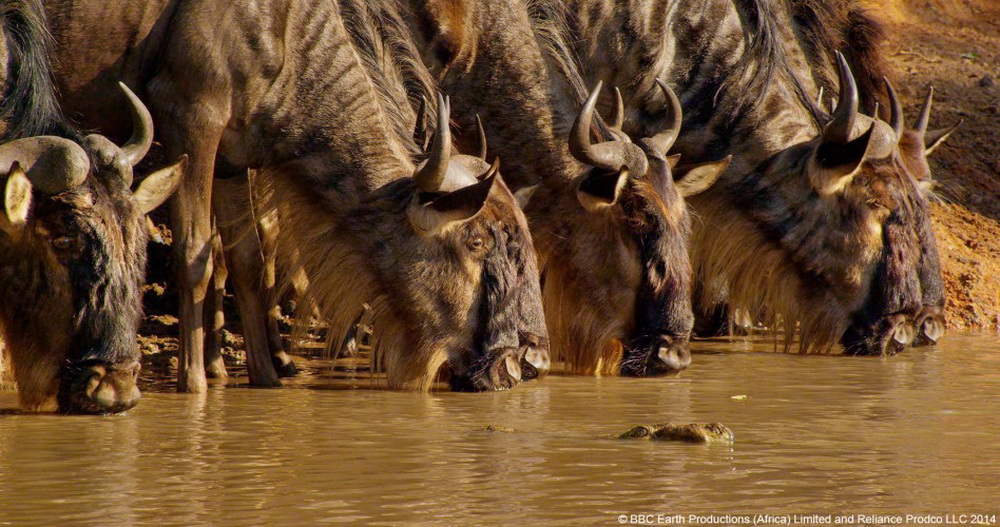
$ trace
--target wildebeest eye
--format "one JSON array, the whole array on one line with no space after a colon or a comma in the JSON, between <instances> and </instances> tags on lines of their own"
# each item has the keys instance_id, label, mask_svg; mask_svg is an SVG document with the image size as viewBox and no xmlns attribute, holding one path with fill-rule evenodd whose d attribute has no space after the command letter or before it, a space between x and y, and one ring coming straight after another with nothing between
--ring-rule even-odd
<instances>
[{"instance_id":1,"label":"wildebeest eye","mask_svg":"<svg viewBox=\"0 0 1000 527\"><path fill-rule=\"evenodd\" d=\"M467 245L470 251L477 252L482 251L485 247L485 242L482 237L474 237L468 240Z\"/></svg>"},{"instance_id":2,"label":"wildebeest eye","mask_svg":"<svg viewBox=\"0 0 1000 527\"><path fill-rule=\"evenodd\" d=\"M644 223L643 219L638 217L630 217L626 219L626 222L630 228L634 229L638 229L643 227Z\"/></svg>"},{"instance_id":3,"label":"wildebeest eye","mask_svg":"<svg viewBox=\"0 0 1000 527\"><path fill-rule=\"evenodd\" d=\"M66 236L61 236L53 239L51 243L55 248L59 250L64 251L72 249L75 245L76 240L72 237Z\"/></svg>"}]
</instances>

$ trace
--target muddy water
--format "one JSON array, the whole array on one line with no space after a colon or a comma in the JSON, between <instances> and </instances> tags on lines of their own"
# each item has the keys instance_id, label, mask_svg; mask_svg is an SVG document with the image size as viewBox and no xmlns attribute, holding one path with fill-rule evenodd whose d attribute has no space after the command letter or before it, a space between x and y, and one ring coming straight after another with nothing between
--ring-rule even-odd
<instances>
[{"instance_id":1,"label":"muddy water","mask_svg":"<svg viewBox=\"0 0 1000 527\"><path fill-rule=\"evenodd\" d=\"M148 392L139 407L123 416L100 417L0 414L0 522L102 524L278 524L347 521L477 523L580 520L616 524L619 514L970 513L1000 511L1000 340L997 336L949 337L943 347L910 351L891 359L797 356L768 353L712 353L746 346L721 342L702 344L692 368L678 379L643 379L551 377L501 394L428 394L336 389L317 375L278 391L216 386L203 396ZM724 422L736 432L736 442L731 446L618 441L606 437L636 424L662 422ZM13 408L14 395L0 393L0 408ZM510 426L514 432L485 432L486 425Z\"/></svg>"}]
</instances>

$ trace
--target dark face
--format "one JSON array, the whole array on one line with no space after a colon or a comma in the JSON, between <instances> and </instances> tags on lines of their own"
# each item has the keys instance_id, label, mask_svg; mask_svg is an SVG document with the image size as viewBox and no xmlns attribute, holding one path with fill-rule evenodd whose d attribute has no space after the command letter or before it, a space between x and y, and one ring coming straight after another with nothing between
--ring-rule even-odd
<instances>
[{"instance_id":1,"label":"dark face","mask_svg":"<svg viewBox=\"0 0 1000 527\"><path fill-rule=\"evenodd\" d=\"M915 320L916 336L914 340L914 346L934 344L945 334L944 310L945 306L945 292L936 241L929 217L929 209L925 205L916 207L917 234L920 245L920 277L922 300L922 307ZM898 145L902 166L915 182L919 191L915 194L928 200L933 190L934 183L927 160L928 151L921 137L914 131L908 130L903 135ZM945 136L938 141L944 141Z\"/></svg>"},{"instance_id":2,"label":"dark face","mask_svg":"<svg viewBox=\"0 0 1000 527\"><path fill-rule=\"evenodd\" d=\"M137 403L139 395L135 382L139 366L135 336L140 314L140 288L144 275L147 236L141 214L128 188L91 177L83 184L53 196L36 195L28 222L6 240L22 250L22 274L34 267L33 277L23 279L34 291L23 291L17 313L4 313L16 320L34 319L29 325L36 333L10 338L16 374L26 406L39 406L56 394L60 411L75 413L111 413L127 410ZM38 298L38 304L24 302L24 298Z\"/></svg>"},{"instance_id":3,"label":"dark face","mask_svg":"<svg viewBox=\"0 0 1000 527\"><path fill-rule=\"evenodd\" d=\"M135 381L140 368L135 336L141 313L140 288L144 277L147 236L144 215L167 199L176 187L187 161L183 161L147 176L134 194L130 189L131 166L122 171L95 162L98 168L80 173L81 183L68 184L54 194L34 185L62 179L48 170L25 171L15 164L1 180L5 188L3 214L0 218L0 301L0 322L11 356L22 406L34 410L56 399L60 411L67 413L117 413L135 406L140 397Z\"/></svg>"},{"instance_id":4,"label":"dark face","mask_svg":"<svg viewBox=\"0 0 1000 527\"><path fill-rule=\"evenodd\" d=\"M141 312L141 286L144 279L147 237L142 214L132 199L130 190L122 184L102 182L94 185L84 193L73 191L50 201L51 211L40 206L40 213L52 220L44 225L57 260L67 271L72 292L74 341L62 370L58 402L63 411L100 413L125 411L138 403L139 393L135 383L140 367L135 337Z\"/></svg>"},{"instance_id":5,"label":"dark face","mask_svg":"<svg viewBox=\"0 0 1000 527\"><path fill-rule=\"evenodd\" d=\"M769 302L779 307L779 317L799 323L804 346L828 347L838 340L849 355L893 355L912 343L919 325L935 326L943 306L943 292L935 241L931 230L929 206L922 191L895 147L883 158L867 159L852 173L825 192L814 189L817 166L814 155L817 141L788 149L760 168L762 176L735 189L738 206L748 212L757 234L780 250L756 249L756 258L746 264L757 276L762 288L783 291ZM752 294L737 299L736 306L753 306Z\"/></svg>"},{"instance_id":6,"label":"dark face","mask_svg":"<svg viewBox=\"0 0 1000 527\"><path fill-rule=\"evenodd\" d=\"M691 268L688 256L687 243L690 232L690 218L683 199L674 187L669 167L664 159L650 156L650 167L646 178L623 197L622 209L636 239L643 276L636 296L635 329L626 345L621 367L622 375L645 376L678 373L687 367L691 360L688 344L694 320L690 299L691 281Z\"/></svg>"},{"instance_id":7,"label":"dark face","mask_svg":"<svg viewBox=\"0 0 1000 527\"><path fill-rule=\"evenodd\" d=\"M585 198L565 190L539 189L528 206L538 245L545 257L546 267L544 283L549 324L561 355L573 369L585 373L612 372L636 376L675 373L687 367L691 360L687 347L693 320L689 295L691 274L686 245L689 229L689 217L684 201L673 184L667 163L662 158L651 160L649 172L641 177L627 176L615 199L611 197L619 174L593 169L578 180L578 192L591 195ZM605 204L587 208L580 203L591 203L590 196L605 196ZM623 343L623 355L619 359L613 339Z\"/></svg>"},{"instance_id":8,"label":"dark face","mask_svg":"<svg viewBox=\"0 0 1000 527\"><path fill-rule=\"evenodd\" d=\"M485 243L478 255L482 271L477 327L472 350L464 355L473 359L465 374L459 373L451 377L452 389L458 391L480 391L510 388L522 380L530 380L545 374L549 367L548 342L542 309L537 260L524 225L515 223L515 229L506 224L488 220L478 225L467 225L467 245L478 246L481 238Z\"/></svg>"},{"instance_id":9,"label":"dark face","mask_svg":"<svg viewBox=\"0 0 1000 527\"><path fill-rule=\"evenodd\" d=\"M900 352L914 341L918 332L938 336L933 325L943 322L943 292L935 240L931 229L929 205L918 185L897 157L870 163L858 182L865 190L866 202L881 220L881 245L872 275L867 299L861 308L853 314L851 323L841 340L846 353L856 355L890 355Z\"/></svg>"},{"instance_id":10,"label":"dark face","mask_svg":"<svg viewBox=\"0 0 1000 527\"><path fill-rule=\"evenodd\" d=\"M497 180L479 212L467 220L446 222L423 234L410 227L414 190L409 180L392 183L382 195L352 220L349 228L358 240L379 240L370 248L368 260L374 265L380 290L391 292L377 309L392 317L396 323L383 325L377 337L387 343L381 352L391 386L421 388L431 383L442 360L448 361L453 389L475 391L508 389L524 379L546 372L548 365L547 334L543 318L536 258L524 217L506 186Z\"/></svg>"}]
</instances>

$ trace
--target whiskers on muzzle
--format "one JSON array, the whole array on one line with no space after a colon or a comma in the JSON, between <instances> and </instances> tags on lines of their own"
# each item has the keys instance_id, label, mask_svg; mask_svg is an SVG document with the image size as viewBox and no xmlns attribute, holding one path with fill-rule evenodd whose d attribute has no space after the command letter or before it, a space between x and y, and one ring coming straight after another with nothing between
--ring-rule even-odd
<instances>
[{"instance_id":1,"label":"whiskers on muzzle","mask_svg":"<svg viewBox=\"0 0 1000 527\"><path fill-rule=\"evenodd\" d=\"M676 375L688 367L692 361L688 344L689 340L688 336L674 336L660 335L651 337L638 337L625 347L620 367L620 375L638 377Z\"/></svg>"},{"instance_id":2,"label":"whiskers on muzzle","mask_svg":"<svg viewBox=\"0 0 1000 527\"><path fill-rule=\"evenodd\" d=\"M138 375L142 365L137 361L115 364L95 360L78 362L67 362L62 368L60 374L60 385L57 399L60 412L68 413L101 414L119 413L130 409L137 405L141 397L137 384Z\"/></svg>"},{"instance_id":3,"label":"whiskers on muzzle","mask_svg":"<svg viewBox=\"0 0 1000 527\"><path fill-rule=\"evenodd\" d=\"M472 363L466 375L453 375L450 380L450 384L453 391L468 392L496 391L510 389L522 382L522 361L523 355L518 348L499 348L482 355Z\"/></svg>"}]
</instances>

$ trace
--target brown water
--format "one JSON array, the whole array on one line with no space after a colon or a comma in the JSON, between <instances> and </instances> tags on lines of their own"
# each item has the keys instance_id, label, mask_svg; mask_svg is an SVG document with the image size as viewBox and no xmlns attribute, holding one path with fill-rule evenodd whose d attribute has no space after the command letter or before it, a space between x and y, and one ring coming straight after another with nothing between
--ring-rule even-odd
<instances>
[{"instance_id":1,"label":"brown water","mask_svg":"<svg viewBox=\"0 0 1000 527\"><path fill-rule=\"evenodd\" d=\"M619 514L895 513L966 514L1000 510L1000 339L994 336L948 336L943 347L911 350L890 360L755 353L698 353L691 369L677 379L643 379L551 377L499 394L422 394L369 390L332 390L318 375L277 391L217 386L202 396L147 392L140 406L125 415L108 417L0 414L0 523L157 524L311 524L321 522L523 523L528 520L615 524ZM624 441L607 438L638 423L722 421L736 432L733 446ZM707 351L746 347L712 342L698 346ZM14 407L14 394L2 393L0 408ZM483 431L488 424L514 428L513 433Z\"/></svg>"}]
</instances>

